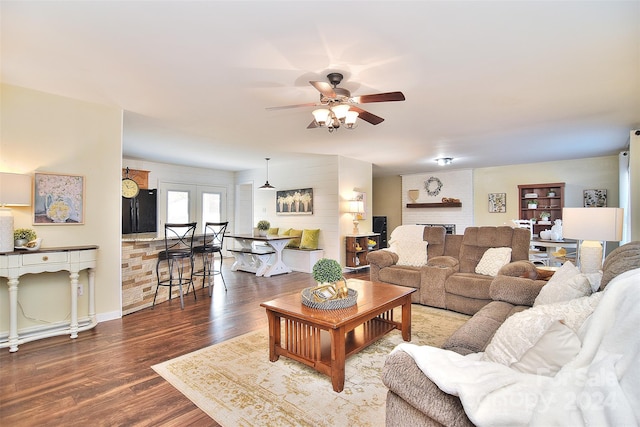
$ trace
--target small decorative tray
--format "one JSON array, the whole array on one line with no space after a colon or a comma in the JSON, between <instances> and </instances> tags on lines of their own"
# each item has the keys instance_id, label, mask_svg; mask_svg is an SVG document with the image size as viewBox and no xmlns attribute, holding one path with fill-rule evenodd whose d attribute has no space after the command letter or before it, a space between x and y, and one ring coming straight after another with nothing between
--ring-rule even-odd
<instances>
[{"instance_id":1,"label":"small decorative tray","mask_svg":"<svg viewBox=\"0 0 640 427\"><path fill-rule=\"evenodd\" d=\"M311 308L328 310L335 309L341 309L350 307L356 304L358 294L356 290L349 288L347 297L338 299L332 299L318 302L314 294L317 289L316 287L304 288L301 293L303 306L304 305Z\"/></svg>"},{"instance_id":2,"label":"small decorative tray","mask_svg":"<svg viewBox=\"0 0 640 427\"><path fill-rule=\"evenodd\" d=\"M538 196L538 194L536 193L527 193L523 196L526 198L537 198Z\"/></svg>"}]
</instances>

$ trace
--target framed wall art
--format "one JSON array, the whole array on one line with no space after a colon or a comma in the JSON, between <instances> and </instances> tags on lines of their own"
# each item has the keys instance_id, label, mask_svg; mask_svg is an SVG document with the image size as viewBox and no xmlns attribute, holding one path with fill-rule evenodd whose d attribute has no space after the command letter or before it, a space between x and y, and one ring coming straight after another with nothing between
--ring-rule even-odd
<instances>
[{"instance_id":1,"label":"framed wall art","mask_svg":"<svg viewBox=\"0 0 640 427\"><path fill-rule=\"evenodd\" d=\"M33 218L33 224L44 225L84 224L84 177L79 175L73 175L35 172L34 185Z\"/></svg>"},{"instance_id":2,"label":"framed wall art","mask_svg":"<svg viewBox=\"0 0 640 427\"><path fill-rule=\"evenodd\" d=\"M313 214L313 188L306 188L304 189L300 189L277 191L276 194L276 215L309 215Z\"/></svg>"},{"instance_id":3,"label":"framed wall art","mask_svg":"<svg viewBox=\"0 0 640 427\"><path fill-rule=\"evenodd\" d=\"M607 189L590 189L588 190L584 190L583 193L584 207L607 207Z\"/></svg>"},{"instance_id":4,"label":"framed wall art","mask_svg":"<svg viewBox=\"0 0 640 427\"><path fill-rule=\"evenodd\" d=\"M506 193L489 193L488 198L488 209L490 213L506 213Z\"/></svg>"}]
</instances>

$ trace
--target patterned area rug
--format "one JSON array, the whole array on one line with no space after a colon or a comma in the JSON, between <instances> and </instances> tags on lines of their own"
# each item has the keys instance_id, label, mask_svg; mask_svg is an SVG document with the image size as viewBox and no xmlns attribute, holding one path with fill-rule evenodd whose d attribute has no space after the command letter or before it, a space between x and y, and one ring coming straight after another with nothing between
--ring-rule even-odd
<instances>
[{"instance_id":1,"label":"patterned area rug","mask_svg":"<svg viewBox=\"0 0 640 427\"><path fill-rule=\"evenodd\" d=\"M340 394L333 391L330 378L286 357L281 357L274 364L268 360L268 329L264 328L156 365L152 368L222 426L385 426L385 404L387 389L380 379L385 358L402 340L399 330L392 331L365 349L347 359L344 390ZM412 343L440 346L469 316L414 304L412 308Z\"/></svg>"}]
</instances>

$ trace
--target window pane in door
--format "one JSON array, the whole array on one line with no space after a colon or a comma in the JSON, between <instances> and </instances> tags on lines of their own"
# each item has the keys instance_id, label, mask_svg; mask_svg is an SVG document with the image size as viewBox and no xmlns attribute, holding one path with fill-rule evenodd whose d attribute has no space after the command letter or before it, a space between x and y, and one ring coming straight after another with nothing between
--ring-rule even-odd
<instances>
[{"instance_id":1,"label":"window pane in door","mask_svg":"<svg viewBox=\"0 0 640 427\"><path fill-rule=\"evenodd\" d=\"M202 220L204 225L207 222L221 222L221 195L218 193L202 193Z\"/></svg>"},{"instance_id":2,"label":"window pane in door","mask_svg":"<svg viewBox=\"0 0 640 427\"><path fill-rule=\"evenodd\" d=\"M167 223L189 223L189 191L175 191L169 190L167 193Z\"/></svg>"}]
</instances>

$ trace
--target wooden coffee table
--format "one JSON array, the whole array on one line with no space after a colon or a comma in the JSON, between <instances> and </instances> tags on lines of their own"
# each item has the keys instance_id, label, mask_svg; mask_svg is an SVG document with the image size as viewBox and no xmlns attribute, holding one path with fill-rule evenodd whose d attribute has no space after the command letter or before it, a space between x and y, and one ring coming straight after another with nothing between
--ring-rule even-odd
<instances>
[{"instance_id":1,"label":"wooden coffee table","mask_svg":"<svg viewBox=\"0 0 640 427\"><path fill-rule=\"evenodd\" d=\"M275 362L282 355L307 365L331 377L334 391L341 392L344 387L346 358L366 347L393 329L401 330L403 339L409 342L411 338L411 294L416 289L399 286L351 279L347 282L349 287L358 291L357 304L346 309L330 310L313 309L302 304L300 291L260 304L266 309L269 325L269 360ZM393 308L402 306L401 322L393 319Z\"/></svg>"}]
</instances>

